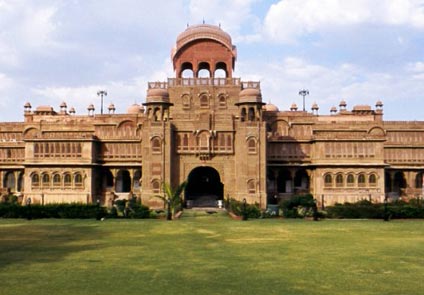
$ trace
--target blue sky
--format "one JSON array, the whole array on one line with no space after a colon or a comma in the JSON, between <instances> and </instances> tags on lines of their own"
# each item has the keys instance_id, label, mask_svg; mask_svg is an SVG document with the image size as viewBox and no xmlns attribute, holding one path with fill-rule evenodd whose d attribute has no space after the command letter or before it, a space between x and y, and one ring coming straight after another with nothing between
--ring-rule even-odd
<instances>
[{"instance_id":1,"label":"blue sky","mask_svg":"<svg viewBox=\"0 0 424 295\"><path fill-rule=\"evenodd\" d=\"M276 105L281 110L289 109L291 103L303 104L298 92L301 88L308 88L311 94L305 98L307 110L315 102L320 106L319 114L326 114L343 99L347 101L348 109L360 104L374 105L378 99L384 102L384 119L389 120L424 120L424 14L424 0L274 0L175 0L171 1L109 0L0 0L0 121L23 121L23 104L29 100L34 109L40 105L51 105L57 110L62 101L76 108L77 114L86 114L88 104L93 103L100 111L100 100L95 93L102 88L108 91L105 108L112 102L121 114L133 103L144 103L148 81L164 81L174 75L169 54L177 37L187 26L204 22L217 25L230 34L239 51L234 76L247 80L261 81L263 99Z\"/></svg>"}]
</instances>

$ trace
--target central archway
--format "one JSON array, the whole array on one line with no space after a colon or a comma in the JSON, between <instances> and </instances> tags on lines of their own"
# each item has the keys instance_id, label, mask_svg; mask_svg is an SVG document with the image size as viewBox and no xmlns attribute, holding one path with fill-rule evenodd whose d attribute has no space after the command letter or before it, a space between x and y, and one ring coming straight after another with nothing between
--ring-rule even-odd
<instances>
[{"instance_id":1,"label":"central archway","mask_svg":"<svg viewBox=\"0 0 424 295\"><path fill-rule=\"evenodd\" d=\"M197 207L217 207L217 200L223 200L223 185L220 179L218 171L211 167L198 167L193 169L188 176L188 182L185 191L185 201L192 206Z\"/></svg>"}]
</instances>

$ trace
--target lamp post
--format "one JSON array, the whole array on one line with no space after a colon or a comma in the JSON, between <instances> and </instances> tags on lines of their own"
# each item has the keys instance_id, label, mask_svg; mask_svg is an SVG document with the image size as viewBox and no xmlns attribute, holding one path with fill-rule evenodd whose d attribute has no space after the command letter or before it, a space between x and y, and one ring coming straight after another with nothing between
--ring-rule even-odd
<instances>
[{"instance_id":1,"label":"lamp post","mask_svg":"<svg viewBox=\"0 0 424 295\"><path fill-rule=\"evenodd\" d=\"M107 96L107 91L103 90L101 90L97 92L97 95L101 97L101 114L103 114L103 97L106 96Z\"/></svg>"},{"instance_id":2,"label":"lamp post","mask_svg":"<svg viewBox=\"0 0 424 295\"><path fill-rule=\"evenodd\" d=\"M388 200L387 196L385 196L384 201L384 221L389 221L389 217L387 205L388 205Z\"/></svg>"},{"instance_id":3,"label":"lamp post","mask_svg":"<svg viewBox=\"0 0 424 295\"><path fill-rule=\"evenodd\" d=\"M242 220L244 221L248 220L247 212L246 207L246 200L244 197L243 201L242 210Z\"/></svg>"},{"instance_id":4,"label":"lamp post","mask_svg":"<svg viewBox=\"0 0 424 295\"><path fill-rule=\"evenodd\" d=\"M309 95L309 90L305 89L303 89L299 91L299 96L300 94L303 98L303 111L306 111L305 106L305 96L308 95Z\"/></svg>"},{"instance_id":5,"label":"lamp post","mask_svg":"<svg viewBox=\"0 0 424 295\"><path fill-rule=\"evenodd\" d=\"M27 219L30 220L32 219L32 214L31 203L32 201L30 197L29 196L26 200L27 210Z\"/></svg>"}]
</instances>

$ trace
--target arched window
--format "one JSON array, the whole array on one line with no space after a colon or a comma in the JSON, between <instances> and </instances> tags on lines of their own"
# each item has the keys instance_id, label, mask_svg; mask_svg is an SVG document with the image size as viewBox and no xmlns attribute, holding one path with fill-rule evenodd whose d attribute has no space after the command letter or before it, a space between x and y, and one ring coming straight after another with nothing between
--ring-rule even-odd
<instances>
[{"instance_id":1,"label":"arched window","mask_svg":"<svg viewBox=\"0 0 424 295\"><path fill-rule=\"evenodd\" d=\"M192 64L188 62L186 62L181 65L181 77L184 78L192 78L194 77L193 68Z\"/></svg>"},{"instance_id":2,"label":"arched window","mask_svg":"<svg viewBox=\"0 0 424 295\"><path fill-rule=\"evenodd\" d=\"M221 69L217 69L214 74L214 77L217 78L227 78L227 74L225 70Z\"/></svg>"},{"instance_id":3,"label":"arched window","mask_svg":"<svg viewBox=\"0 0 424 295\"><path fill-rule=\"evenodd\" d=\"M214 75L215 78L227 78L227 66L225 62L217 62L215 66L216 69Z\"/></svg>"},{"instance_id":4,"label":"arched window","mask_svg":"<svg viewBox=\"0 0 424 295\"><path fill-rule=\"evenodd\" d=\"M191 106L191 98L188 94L184 94L182 97L182 100L183 108L190 108Z\"/></svg>"},{"instance_id":5,"label":"arched window","mask_svg":"<svg viewBox=\"0 0 424 295\"><path fill-rule=\"evenodd\" d=\"M153 112L153 120L155 121L159 121L161 118L161 113L159 108L155 108Z\"/></svg>"},{"instance_id":6,"label":"arched window","mask_svg":"<svg viewBox=\"0 0 424 295\"><path fill-rule=\"evenodd\" d=\"M205 108L209 107L209 99L207 95L205 94L204 94L200 96L200 107Z\"/></svg>"},{"instance_id":7,"label":"arched window","mask_svg":"<svg viewBox=\"0 0 424 295\"><path fill-rule=\"evenodd\" d=\"M333 185L333 180L331 174L326 174L324 177L324 186L327 187L332 187Z\"/></svg>"},{"instance_id":8,"label":"arched window","mask_svg":"<svg viewBox=\"0 0 424 295\"><path fill-rule=\"evenodd\" d=\"M252 154L256 154L257 150L256 149L256 143L255 139L251 138L247 141L248 153Z\"/></svg>"},{"instance_id":9,"label":"arched window","mask_svg":"<svg viewBox=\"0 0 424 295\"><path fill-rule=\"evenodd\" d=\"M341 174L337 174L336 177L336 187L342 187L344 186L344 182L343 175Z\"/></svg>"},{"instance_id":10,"label":"arched window","mask_svg":"<svg viewBox=\"0 0 424 295\"><path fill-rule=\"evenodd\" d=\"M64 185L65 187L69 187L72 186L72 182L71 175L68 173L67 172L64 176Z\"/></svg>"},{"instance_id":11,"label":"arched window","mask_svg":"<svg viewBox=\"0 0 424 295\"><path fill-rule=\"evenodd\" d=\"M242 108L241 110L240 117L240 121L242 122L246 121L246 115L247 117L246 112L246 108Z\"/></svg>"},{"instance_id":12,"label":"arched window","mask_svg":"<svg viewBox=\"0 0 424 295\"><path fill-rule=\"evenodd\" d=\"M153 153L161 153L161 141L159 137L154 137L151 141L151 148Z\"/></svg>"},{"instance_id":13,"label":"arched window","mask_svg":"<svg viewBox=\"0 0 424 295\"><path fill-rule=\"evenodd\" d=\"M15 182L16 184L15 174L12 172L7 172L5 176L4 177L4 182L3 180L4 186L4 187L10 189L11 191L15 191Z\"/></svg>"},{"instance_id":14,"label":"arched window","mask_svg":"<svg viewBox=\"0 0 424 295\"><path fill-rule=\"evenodd\" d=\"M354 185L354 178L353 174L348 174L347 179L347 186L349 187L353 187Z\"/></svg>"},{"instance_id":15,"label":"arched window","mask_svg":"<svg viewBox=\"0 0 424 295\"><path fill-rule=\"evenodd\" d=\"M54 174L53 179L53 186L58 187L61 185L61 178L59 174Z\"/></svg>"},{"instance_id":16,"label":"arched window","mask_svg":"<svg viewBox=\"0 0 424 295\"><path fill-rule=\"evenodd\" d=\"M141 181L142 173L140 169L137 169L134 174L133 179L133 185L134 189L139 189L141 186Z\"/></svg>"},{"instance_id":17,"label":"arched window","mask_svg":"<svg viewBox=\"0 0 424 295\"><path fill-rule=\"evenodd\" d=\"M255 119L255 111L253 107L250 107L248 110L248 120L250 121L254 121Z\"/></svg>"},{"instance_id":18,"label":"arched window","mask_svg":"<svg viewBox=\"0 0 424 295\"><path fill-rule=\"evenodd\" d=\"M38 188L40 184L40 178L38 174L33 174L31 178L31 184L32 188Z\"/></svg>"},{"instance_id":19,"label":"arched window","mask_svg":"<svg viewBox=\"0 0 424 295\"><path fill-rule=\"evenodd\" d=\"M209 137L207 133L205 132L201 132L203 133L200 133L197 139L198 141L198 149L202 151L207 151L209 147Z\"/></svg>"},{"instance_id":20,"label":"arched window","mask_svg":"<svg viewBox=\"0 0 424 295\"><path fill-rule=\"evenodd\" d=\"M227 106L227 101L225 96L224 95L220 95L218 98L219 107L222 108L226 108Z\"/></svg>"},{"instance_id":21,"label":"arched window","mask_svg":"<svg viewBox=\"0 0 424 295\"><path fill-rule=\"evenodd\" d=\"M248 192L249 194L253 194L257 192L256 191L255 181L256 180L253 179L249 180L247 184Z\"/></svg>"},{"instance_id":22,"label":"arched window","mask_svg":"<svg viewBox=\"0 0 424 295\"><path fill-rule=\"evenodd\" d=\"M116 176L115 188L116 192L130 192L131 190L131 178L130 174L128 170L119 170Z\"/></svg>"},{"instance_id":23,"label":"arched window","mask_svg":"<svg viewBox=\"0 0 424 295\"><path fill-rule=\"evenodd\" d=\"M152 183L152 189L153 193L157 193L156 194L160 193L160 182L157 180L153 180Z\"/></svg>"},{"instance_id":24,"label":"arched window","mask_svg":"<svg viewBox=\"0 0 424 295\"><path fill-rule=\"evenodd\" d=\"M42 179L42 186L45 187L49 187L50 185L50 176L47 174L43 174Z\"/></svg>"},{"instance_id":25,"label":"arched window","mask_svg":"<svg viewBox=\"0 0 424 295\"><path fill-rule=\"evenodd\" d=\"M76 187L81 187L83 186L83 182L82 175L80 173L76 173L74 176L74 183Z\"/></svg>"},{"instance_id":26,"label":"arched window","mask_svg":"<svg viewBox=\"0 0 424 295\"><path fill-rule=\"evenodd\" d=\"M372 186L377 186L377 178L375 174L371 174L369 177L369 185Z\"/></svg>"},{"instance_id":27,"label":"arched window","mask_svg":"<svg viewBox=\"0 0 424 295\"><path fill-rule=\"evenodd\" d=\"M359 174L358 179L358 186L361 187L365 187L366 183L365 179L365 175L363 174Z\"/></svg>"}]
</instances>

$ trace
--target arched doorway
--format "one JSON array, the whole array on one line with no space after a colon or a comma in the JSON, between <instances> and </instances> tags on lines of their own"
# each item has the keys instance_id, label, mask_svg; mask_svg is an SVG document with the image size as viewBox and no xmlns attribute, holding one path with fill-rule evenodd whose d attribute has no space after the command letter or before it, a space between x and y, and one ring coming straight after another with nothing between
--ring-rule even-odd
<instances>
[{"instance_id":1,"label":"arched doorway","mask_svg":"<svg viewBox=\"0 0 424 295\"><path fill-rule=\"evenodd\" d=\"M223 200L223 188L218 171L211 167L197 167L191 171L188 177L188 182L185 191L185 201L191 202L192 206L199 207L213 207L217 206L217 200Z\"/></svg>"},{"instance_id":2,"label":"arched doorway","mask_svg":"<svg viewBox=\"0 0 424 295\"><path fill-rule=\"evenodd\" d=\"M129 170L119 170L119 172L117 174L115 188L116 193L130 192L131 188L131 180L130 173L127 171Z\"/></svg>"}]
</instances>

